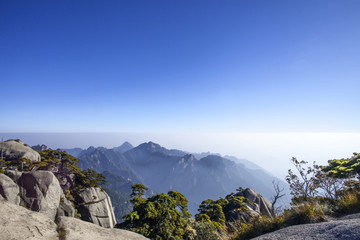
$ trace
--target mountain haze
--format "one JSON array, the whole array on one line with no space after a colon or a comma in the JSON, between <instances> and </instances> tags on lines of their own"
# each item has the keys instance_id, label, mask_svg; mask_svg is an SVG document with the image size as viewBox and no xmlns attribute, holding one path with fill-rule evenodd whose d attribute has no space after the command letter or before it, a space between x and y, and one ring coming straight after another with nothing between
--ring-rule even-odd
<instances>
[{"instance_id":1,"label":"mountain haze","mask_svg":"<svg viewBox=\"0 0 360 240\"><path fill-rule=\"evenodd\" d=\"M198 206L204 200L209 199L217 199L224 196L240 187L246 188L249 187L253 189L269 199L274 195L272 181L279 181L282 186L286 185L283 181L273 176L260 167L246 160L239 160L236 162L218 155L210 155L203 153L202 159L197 159L195 156L184 151L173 149L169 150L153 142L148 142L132 148L122 153L116 150L122 147L110 149L101 147L97 148L91 147L86 150L82 151L78 158L80 161L79 166L84 169L91 168L99 172L106 172L108 183L107 188L115 191L129 193L131 184L134 183L141 183L148 187L154 192L158 193L173 190L181 192L189 201L189 209L192 214L196 213Z\"/></svg>"}]
</instances>

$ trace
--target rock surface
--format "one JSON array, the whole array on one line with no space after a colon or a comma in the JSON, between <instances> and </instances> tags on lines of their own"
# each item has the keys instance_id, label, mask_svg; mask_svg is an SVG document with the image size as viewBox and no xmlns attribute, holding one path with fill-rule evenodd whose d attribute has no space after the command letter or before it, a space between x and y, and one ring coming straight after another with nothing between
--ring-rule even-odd
<instances>
[{"instance_id":1,"label":"rock surface","mask_svg":"<svg viewBox=\"0 0 360 240\"><path fill-rule=\"evenodd\" d=\"M115 217L110 198L107 193L99 188L88 188L80 191L78 199L76 199L78 206L78 212L81 216L82 220L94 223L100 226L108 228L113 228L116 223Z\"/></svg>"},{"instance_id":2,"label":"rock surface","mask_svg":"<svg viewBox=\"0 0 360 240\"><path fill-rule=\"evenodd\" d=\"M16 184L18 180L21 176L23 172L15 170L7 170L5 171L5 175L6 175L12 179Z\"/></svg>"},{"instance_id":3,"label":"rock surface","mask_svg":"<svg viewBox=\"0 0 360 240\"><path fill-rule=\"evenodd\" d=\"M19 192L19 188L17 184L10 178L7 176L3 174L0 174L0 199L6 200L14 204L19 205L20 201Z\"/></svg>"},{"instance_id":4,"label":"rock surface","mask_svg":"<svg viewBox=\"0 0 360 240\"><path fill-rule=\"evenodd\" d=\"M10 203L6 201L0 201L0 239L7 240L19 240L23 239L32 240L49 240L58 239L58 234L56 230L57 226L52 220L45 215L37 212L33 212L22 207Z\"/></svg>"},{"instance_id":5,"label":"rock surface","mask_svg":"<svg viewBox=\"0 0 360 240\"><path fill-rule=\"evenodd\" d=\"M86 222L73 218L65 217L61 217L59 223L59 228L63 231L65 236L66 236L65 240L78 240L82 239L91 240L99 240L97 239L106 240L143 240L148 239L143 236L136 233L124 230L116 229L109 229L100 227L90 223Z\"/></svg>"},{"instance_id":6,"label":"rock surface","mask_svg":"<svg viewBox=\"0 0 360 240\"><path fill-rule=\"evenodd\" d=\"M63 192L60 198L60 202L59 206L57 210L57 217L64 216L70 217L74 217L75 213L75 210L73 206L70 201L64 196Z\"/></svg>"},{"instance_id":7,"label":"rock surface","mask_svg":"<svg viewBox=\"0 0 360 240\"><path fill-rule=\"evenodd\" d=\"M3 152L5 159L10 160L17 160L23 158L30 159L28 160L35 161L41 161L41 157L39 153L35 151L30 147L26 145L22 142L19 140L10 140L2 142L0 144L3 148Z\"/></svg>"},{"instance_id":8,"label":"rock surface","mask_svg":"<svg viewBox=\"0 0 360 240\"><path fill-rule=\"evenodd\" d=\"M141 235L128 231L117 229L107 229L74 218L64 217L60 217L59 224L58 222L59 228L50 218L43 214L38 212L34 212L19 206L10 203L6 201L0 200L0 240L21 240L25 239L30 240L96 240L100 239L103 240L143 240L148 239ZM62 231L57 232L57 229Z\"/></svg>"},{"instance_id":9,"label":"rock surface","mask_svg":"<svg viewBox=\"0 0 360 240\"><path fill-rule=\"evenodd\" d=\"M292 226L270 233L260 236L253 239L260 240L268 240L281 239L296 240L294 239L319 240L325 239L328 240L338 240L336 239L349 240L360 239L360 220L359 215L352 219L340 220L329 222L311 224L307 224Z\"/></svg>"},{"instance_id":10,"label":"rock surface","mask_svg":"<svg viewBox=\"0 0 360 240\"><path fill-rule=\"evenodd\" d=\"M35 171L33 172L24 172L18 180L17 184L19 185L20 189L20 193L21 201L20 205L22 205L29 209L43 213L50 217L51 219L55 219L60 202L60 198L62 195L62 190L60 186L59 182L53 173L49 171Z\"/></svg>"},{"instance_id":11,"label":"rock surface","mask_svg":"<svg viewBox=\"0 0 360 240\"><path fill-rule=\"evenodd\" d=\"M235 196L242 196L250 200L253 204L247 204L247 205L249 209L266 216L269 217L274 217L274 216L271 203L265 198L261 195L255 191L249 188L246 188L246 189L235 194Z\"/></svg>"},{"instance_id":12,"label":"rock surface","mask_svg":"<svg viewBox=\"0 0 360 240\"><path fill-rule=\"evenodd\" d=\"M234 195L247 198L251 202L245 202L246 208L247 206L248 211L238 211L238 205L230 205L228 209L224 214L225 214L226 221L231 222L238 222L247 223L251 221L255 217L261 215L266 216L271 218L274 217L272 206L270 202L265 198L261 195L255 191L249 188L245 189L242 189Z\"/></svg>"}]
</instances>

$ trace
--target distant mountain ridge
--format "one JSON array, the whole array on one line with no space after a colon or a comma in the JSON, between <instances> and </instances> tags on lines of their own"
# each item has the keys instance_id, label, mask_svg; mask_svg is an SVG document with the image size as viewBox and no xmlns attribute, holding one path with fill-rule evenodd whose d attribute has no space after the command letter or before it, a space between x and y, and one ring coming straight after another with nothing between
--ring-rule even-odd
<instances>
[{"instance_id":1,"label":"distant mountain ridge","mask_svg":"<svg viewBox=\"0 0 360 240\"><path fill-rule=\"evenodd\" d=\"M173 149L167 149L154 142L147 142L134 147L131 144L125 143L119 147L110 149L102 147L91 147L79 153L78 157L80 161L79 166L84 169L89 168L99 172L106 171L113 176L109 180L108 189L129 193L131 184L134 183L141 183L158 193L173 190L183 193L189 201L189 208L190 212L195 213L199 205L203 200L209 199L217 199L234 191L239 187L245 188L250 187L264 196L269 199L274 195L273 191L272 180L280 182L282 186L286 186L285 182L273 176L259 166L247 160L238 159L234 157L223 158L220 154L212 155L210 153L194 154L190 154L184 151ZM123 186L122 191L117 188L116 184ZM123 152L126 147L130 149ZM200 160L195 156L201 156ZM113 177L117 176L121 178Z\"/></svg>"}]
</instances>

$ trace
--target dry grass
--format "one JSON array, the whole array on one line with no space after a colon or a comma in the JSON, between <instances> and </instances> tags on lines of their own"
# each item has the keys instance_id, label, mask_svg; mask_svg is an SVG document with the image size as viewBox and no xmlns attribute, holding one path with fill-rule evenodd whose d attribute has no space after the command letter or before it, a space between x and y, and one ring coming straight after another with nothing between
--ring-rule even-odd
<instances>
[{"instance_id":1,"label":"dry grass","mask_svg":"<svg viewBox=\"0 0 360 240\"><path fill-rule=\"evenodd\" d=\"M335 202L334 210L335 214L340 215L355 213L360 212L360 193L358 192L348 192L344 194L343 197Z\"/></svg>"}]
</instances>

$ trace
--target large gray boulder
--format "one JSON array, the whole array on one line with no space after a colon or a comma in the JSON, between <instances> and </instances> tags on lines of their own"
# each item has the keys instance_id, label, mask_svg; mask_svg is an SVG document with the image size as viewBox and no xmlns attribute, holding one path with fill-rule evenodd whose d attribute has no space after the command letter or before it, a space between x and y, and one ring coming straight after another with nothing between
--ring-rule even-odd
<instances>
[{"instance_id":1,"label":"large gray boulder","mask_svg":"<svg viewBox=\"0 0 360 240\"><path fill-rule=\"evenodd\" d=\"M24 158L28 159L32 161L41 161L41 157L39 153L35 151L30 147L26 145L22 142L19 140L7 140L9 141L0 142L0 146L1 146L3 150L3 154L6 160L18 160L22 158Z\"/></svg>"},{"instance_id":2,"label":"large gray boulder","mask_svg":"<svg viewBox=\"0 0 360 240\"><path fill-rule=\"evenodd\" d=\"M59 223L58 222L60 232L64 235L66 240L100 240L98 239L105 240L144 240L148 238L136 233L124 230L116 229L110 229L97 226L91 223L85 222L78 219L67 217L61 217Z\"/></svg>"},{"instance_id":3,"label":"large gray boulder","mask_svg":"<svg viewBox=\"0 0 360 240\"><path fill-rule=\"evenodd\" d=\"M6 201L0 200L0 239L5 240L19 240L23 239L32 240L51 240L58 239L58 234L56 230L57 226L52 220L45 215L37 212L33 212L26 209L22 207L18 206Z\"/></svg>"},{"instance_id":4,"label":"large gray boulder","mask_svg":"<svg viewBox=\"0 0 360 240\"><path fill-rule=\"evenodd\" d=\"M88 188L81 190L77 199L76 200L78 206L77 210L80 215L82 220L94 223L100 226L108 228L112 228L116 225L116 220L112 206L110 198L105 191L99 188L95 188L91 187L93 188Z\"/></svg>"},{"instance_id":5,"label":"large gray boulder","mask_svg":"<svg viewBox=\"0 0 360 240\"><path fill-rule=\"evenodd\" d=\"M20 205L24 206L29 209L34 211L38 211L45 214L51 218L51 219L55 219L60 202L60 198L62 194L62 190L60 186L59 182L53 173L49 171L36 171L32 172L24 172L18 180L18 184L20 188L20 193L21 201Z\"/></svg>"},{"instance_id":6,"label":"large gray boulder","mask_svg":"<svg viewBox=\"0 0 360 240\"><path fill-rule=\"evenodd\" d=\"M3 174L0 174L0 199L9 201L10 202L14 204L19 205L20 201L19 192L19 188L17 184L10 178L7 176Z\"/></svg>"}]
</instances>

